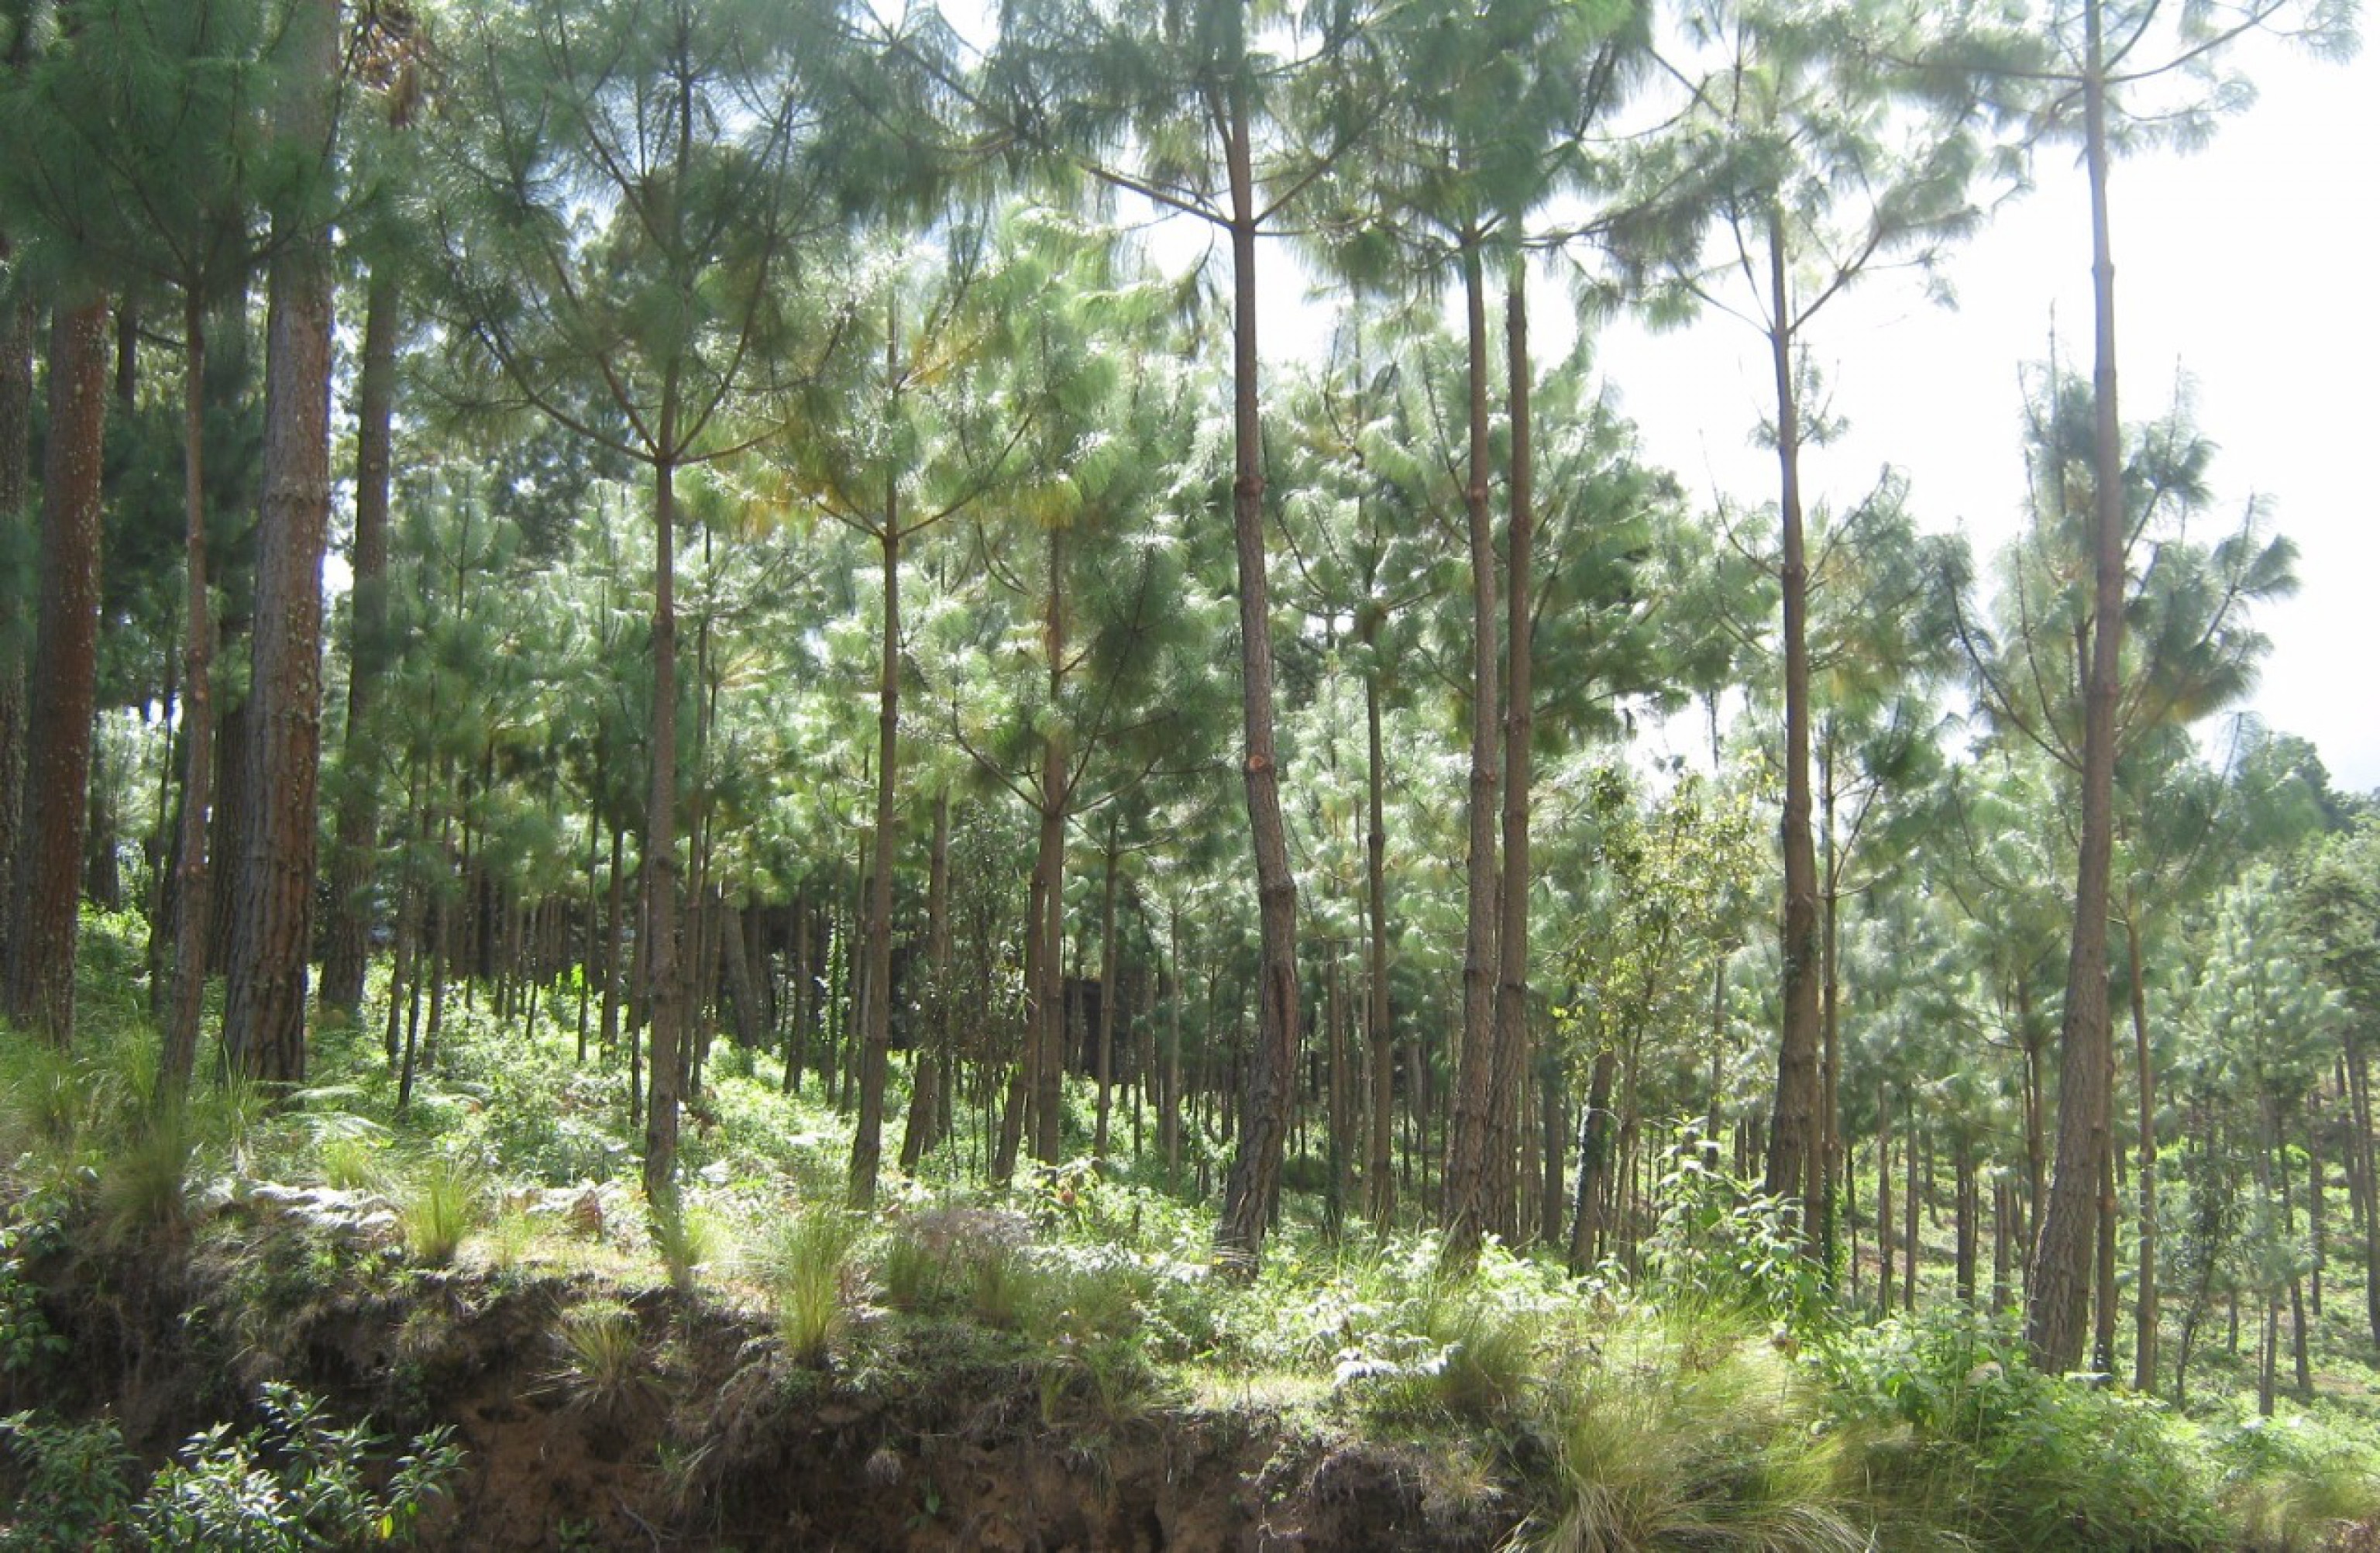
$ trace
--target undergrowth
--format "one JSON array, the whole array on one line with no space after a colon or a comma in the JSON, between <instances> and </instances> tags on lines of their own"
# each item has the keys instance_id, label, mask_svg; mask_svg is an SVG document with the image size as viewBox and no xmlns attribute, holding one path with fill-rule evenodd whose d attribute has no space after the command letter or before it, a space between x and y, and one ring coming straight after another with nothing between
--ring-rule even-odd
<instances>
[{"instance_id":1,"label":"undergrowth","mask_svg":"<svg viewBox=\"0 0 2380 1553\"><path fill-rule=\"evenodd\" d=\"M39 1297L40 1272L88 1226L119 1249L173 1242L250 1179L314 1184L391 1217L403 1266L600 1278L556 1304L537 1388L606 1417L669 1404L660 1340L637 1315L636 1290L658 1284L767 1313L792 1386L917 1395L956 1384L1023 1390L1045 1426L1089 1442L1158 1425L1191 1408L1285 1407L1307 1427L1415 1443L1457 1488L1507 1503L1516 1546L1575 1553L1645 1548L2301 1549L2375 1505L2369 1449L2325 1425L2200 1415L2034 1372L2006 1324L1949 1302L1876 1324L1848 1315L1796 1249L1790 1209L1731 1177L1705 1140L1682 1131L1657 1179L1658 1215L1634 1273L1609 1265L1582 1277L1490 1241L1471 1266L1451 1270L1428 1235L1327 1234L1294 1195L1257 1278L1226 1277L1211 1262L1211 1208L1167 1191L1160 1172L1085 1160L1022 1172L1003 1192L949 1179L985 1141L963 1133L913 1179L889 1172L873 1215L841 1205L848 1124L820 1094L783 1094L770 1061L721 1046L688 1109L682 1188L665 1204L642 1201L622 1051L577 1064L575 1029L547 1022L532 1033L455 1000L403 1113L370 1020L321 1033L310 1088L276 1108L242 1088L205 1081L181 1108L152 1105L153 1041L133 1009L92 1019L75 1053L0 1038L0 1158L9 1208L0 1227L0 1384L22 1400L62 1354ZM304 1522L303 1485L281 1478L316 1417L286 1399L248 1432L196 1440L150 1494L211 1515L208 1484L261 1472L284 1521ZM282 1251L241 1288L260 1353L276 1320L343 1278L400 1276L352 1246L282 1234ZM122 1465L107 1439L21 1413L8 1423L20 1473L70 1469L103 1483ZM425 1440L412 1483L430 1498L447 1442Z\"/></svg>"}]
</instances>

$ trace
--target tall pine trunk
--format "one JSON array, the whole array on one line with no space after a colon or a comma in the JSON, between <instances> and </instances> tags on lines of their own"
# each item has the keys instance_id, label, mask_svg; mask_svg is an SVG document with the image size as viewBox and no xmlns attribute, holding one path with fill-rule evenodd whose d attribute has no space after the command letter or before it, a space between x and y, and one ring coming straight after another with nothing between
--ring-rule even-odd
<instances>
[{"instance_id":1,"label":"tall pine trunk","mask_svg":"<svg viewBox=\"0 0 2380 1553\"><path fill-rule=\"evenodd\" d=\"M1279 794L1279 759L1274 741L1273 666L1267 560L1258 385L1256 249L1257 216L1246 86L1235 80L1216 108L1217 128L1224 132L1232 214L1231 227L1234 292L1233 412L1234 440L1233 523L1242 664L1245 789L1257 878L1259 924L1258 1033L1243 1094L1242 1120L1215 1239L1217 1249L1232 1264L1252 1272L1260 1259L1269 1214L1277 1191L1288 1124L1300 1029L1295 947L1296 894Z\"/></svg>"},{"instance_id":2,"label":"tall pine trunk","mask_svg":"<svg viewBox=\"0 0 2380 1553\"><path fill-rule=\"evenodd\" d=\"M27 530L36 314L29 300L0 301L0 544L10 553L31 552L22 538ZM24 631L18 590L0 588L0 980L5 980L10 937L15 872L21 838L18 825L26 729ZM5 233L0 233L0 263L12 251Z\"/></svg>"},{"instance_id":3,"label":"tall pine trunk","mask_svg":"<svg viewBox=\"0 0 2380 1553\"><path fill-rule=\"evenodd\" d=\"M376 261L369 281L358 394L357 478L346 719L329 896L330 914L320 1001L353 1020L361 1005L369 942L380 790L371 768L378 745L371 728L374 702L387 666L387 571L399 290L393 263Z\"/></svg>"},{"instance_id":4,"label":"tall pine trunk","mask_svg":"<svg viewBox=\"0 0 2380 1553\"><path fill-rule=\"evenodd\" d=\"M15 1022L65 1046L72 1041L74 964L94 715L101 573L103 451L108 369L107 303L103 298L55 311L49 349L49 426L43 470L36 629L29 685L19 853L13 887L6 1009Z\"/></svg>"},{"instance_id":5,"label":"tall pine trunk","mask_svg":"<svg viewBox=\"0 0 2380 1553\"><path fill-rule=\"evenodd\" d=\"M1471 1263L1488 1229L1490 1143L1495 1102L1498 879L1499 719L1501 701L1498 644L1496 555L1488 501L1489 459L1485 284L1477 238L1467 234L1462 254L1467 338L1467 484L1464 495L1470 566L1472 619L1464 935L1462 972L1462 1041L1442 1192L1443 1253L1454 1266Z\"/></svg>"},{"instance_id":6,"label":"tall pine trunk","mask_svg":"<svg viewBox=\"0 0 2380 1553\"><path fill-rule=\"evenodd\" d=\"M245 765L255 807L238 854L224 1030L227 1064L249 1078L285 1086L302 1082L306 1070L305 1007L315 877L322 686L322 581L331 497L328 462L333 315L330 236L318 213L300 206L274 214L276 251L268 272L266 405ZM289 20L294 71L276 117L276 138L310 153L327 146L339 71L339 0L302 0Z\"/></svg>"},{"instance_id":7,"label":"tall pine trunk","mask_svg":"<svg viewBox=\"0 0 2380 1553\"><path fill-rule=\"evenodd\" d=\"M208 589L209 575L203 468L204 383L206 339L203 297L194 289L186 295L184 326L184 437L186 603L185 692L181 708L185 760L180 827L174 862L176 874L172 982L164 1022L159 1099L173 1102L186 1094L195 1064L205 977L209 865L206 819L213 765L212 622Z\"/></svg>"},{"instance_id":8,"label":"tall pine trunk","mask_svg":"<svg viewBox=\"0 0 2380 1553\"><path fill-rule=\"evenodd\" d=\"M866 964L865 1025L861 1037L858 1111L849 1168L848 1198L854 1208L872 1207L880 1167L882 1124L890 1048L892 874L897 841L901 527L897 486L888 479L880 540L882 564L882 612L878 714L879 730L874 828L865 936Z\"/></svg>"},{"instance_id":9,"label":"tall pine trunk","mask_svg":"<svg viewBox=\"0 0 2380 1553\"><path fill-rule=\"evenodd\" d=\"M1395 1195L1392 1152L1394 1116L1393 1071L1395 1061L1388 978L1385 866L1386 835L1384 811L1385 776L1379 666L1377 660L1378 614L1367 608L1360 627L1366 648L1367 806L1366 886L1367 928L1366 1027L1371 1050L1368 1165L1368 1211L1373 1227L1385 1233L1392 1225Z\"/></svg>"},{"instance_id":10,"label":"tall pine trunk","mask_svg":"<svg viewBox=\"0 0 2380 1553\"><path fill-rule=\"evenodd\" d=\"M2113 837L2113 779L2123 623L2125 513L2118 413L2114 286L2107 209L2108 151L2100 4L2085 0L2087 57L2083 83L2094 255L2095 595L2086 687L2077 884L2060 1040L2060 1080L2055 1165L2037 1226L2027 1288L2026 1337L2037 1365L2052 1374L2072 1369L2082 1356L2097 1224L2101 1160L2110 1156L2111 1031L2107 997L2107 932Z\"/></svg>"},{"instance_id":11,"label":"tall pine trunk","mask_svg":"<svg viewBox=\"0 0 2380 1553\"><path fill-rule=\"evenodd\" d=\"M1783 1016L1765 1180L1767 1192L1801 1201L1803 1241L1815 1244L1819 1227L1812 1222L1823 1197L1820 1024L1821 939L1810 776L1810 669L1807 636L1807 569L1800 479L1800 431L1792 358L1793 339L1782 210L1772 208L1769 218L1770 292L1775 312L1769 334L1777 407L1777 449L1780 483L1782 630L1785 662L1785 794L1782 816L1784 882L1781 953Z\"/></svg>"},{"instance_id":12,"label":"tall pine trunk","mask_svg":"<svg viewBox=\"0 0 2380 1553\"><path fill-rule=\"evenodd\" d=\"M686 1009L681 987L676 852L677 631L674 569L675 467L666 455L654 467L654 609L651 627L654 682L651 752L643 865L645 932L641 937L648 959L646 1007L650 1030L645 1116L646 1147L642 1178L649 1202L657 1206L674 1203ZM663 396L662 446L673 446L676 436L676 386L674 375Z\"/></svg>"},{"instance_id":13,"label":"tall pine trunk","mask_svg":"<svg viewBox=\"0 0 2380 1553\"><path fill-rule=\"evenodd\" d=\"M1530 409L1533 370L1528 355L1524 260L1514 259L1507 290L1508 402L1511 429L1506 577L1505 680L1502 692L1501 862L1497 881L1500 908L1497 936L1498 970L1495 998L1495 1063L1491 1080L1488 1195L1494 1226L1511 1241L1519 1238L1512 1180L1523 1091L1532 1065L1528 1022L1530 872L1534 520Z\"/></svg>"},{"instance_id":14,"label":"tall pine trunk","mask_svg":"<svg viewBox=\"0 0 2380 1553\"><path fill-rule=\"evenodd\" d=\"M2142 1395L2154 1394L2158 1362L2159 1317L2157 1204L2157 1143L2155 1128L2155 1076L2152 1062L2140 935L2136 918L2129 911L2124 919L2131 979L2130 998L2136 1065L2138 1138L2137 1142L2138 1247L2135 1282L2135 1348L2132 1388Z\"/></svg>"}]
</instances>

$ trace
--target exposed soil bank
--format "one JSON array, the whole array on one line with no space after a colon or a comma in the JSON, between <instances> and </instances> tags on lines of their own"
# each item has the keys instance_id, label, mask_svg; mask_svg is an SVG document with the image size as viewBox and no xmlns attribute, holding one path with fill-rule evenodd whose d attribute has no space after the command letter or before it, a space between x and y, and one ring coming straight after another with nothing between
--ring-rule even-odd
<instances>
[{"instance_id":1,"label":"exposed soil bank","mask_svg":"<svg viewBox=\"0 0 2380 1553\"><path fill-rule=\"evenodd\" d=\"M34 1267L45 1315L71 1348L39 1385L12 1380L7 1405L114 1414L136 1449L160 1460L198 1428L242 1417L259 1382L283 1379L401 1437L447 1424L469 1454L455 1498L430 1524L431 1545L488 1550L563 1547L1010 1550L1455 1549L1496 1547L1518 1512L1493 1486L1410 1448L1329 1437L1264 1407L1193 1410L1104 1392L1097 1376L954 1325L884 1322L815 1364L794 1361L764 1317L695 1292L617 1290L588 1276L528 1272L424 1273L403 1266L373 1215L268 1198L225 1207L197 1247L68 1248ZM613 1301L626 1362L608 1365L567 1345L568 1313Z\"/></svg>"}]
</instances>

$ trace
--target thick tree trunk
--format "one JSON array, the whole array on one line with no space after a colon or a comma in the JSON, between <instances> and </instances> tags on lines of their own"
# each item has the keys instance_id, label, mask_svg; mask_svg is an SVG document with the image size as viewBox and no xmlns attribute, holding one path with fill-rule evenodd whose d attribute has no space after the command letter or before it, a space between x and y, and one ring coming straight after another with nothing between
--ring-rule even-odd
<instances>
[{"instance_id":1,"label":"thick tree trunk","mask_svg":"<svg viewBox=\"0 0 2380 1553\"><path fill-rule=\"evenodd\" d=\"M330 235L315 213L301 210L275 217L277 250L268 273L266 414L245 766L257 806L240 849L224 1027L226 1062L234 1070L270 1084L297 1085L306 1075L306 987L316 868L322 637L322 582L331 494L328 464L333 313ZM276 130L287 145L312 150L326 145L338 74L339 0L307 0L291 17L297 71Z\"/></svg>"},{"instance_id":2,"label":"thick tree trunk","mask_svg":"<svg viewBox=\"0 0 2380 1553\"><path fill-rule=\"evenodd\" d=\"M1232 214L1231 228L1234 289L1234 438L1233 528L1238 591L1245 746L1244 777L1258 897L1258 1034L1243 1096L1242 1123L1214 1242L1220 1254L1252 1274L1259 1261L1280 1174L1300 1030L1295 945L1296 894L1279 795L1279 761L1274 740L1273 667L1267 559L1258 385L1256 248L1257 219L1246 87L1235 82L1220 116L1225 128Z\"/></svg>"},{"instance_id":3,"label":"thick tree trunk","mask_svg":"<svg viewBox=\"0 0 2380 1553\"><path fill-rule=\"evenodd\" d=\"M107 305L103 298L55 312L49 349L49 422L43 471L36 629L30 678L21 812L23 828L13 891L6 1011L18 1024L66 1046L74 1032L74 963L94 714L101 577L103 446L107 393Z\"/></svg>"},{"instance_id":4,"label":"thick tree trunk","mask_svg":"<svg viewBox=\"0 0 2380 1553\"><path fill-rule=\"evenodd\" d=\"M1785 792L1781 822L1784 875L1781 947L1783 1014L1765 1179L1767 1192L1801 1201L1803 1239L1815 1246L1818 1228L1813 1221L1823 1197L1819 895L1812 827L1810 670L1807 637L1807 569L1799 466L1800 436L1792 357L1791 304L1782 211L1771 209L1769 232L1770 295L1775 312L1769 333L1777 407L1777 448L1780 483L1782 634L1785 661Z\"/></svg>"},{"instance_id":5,"label":"thick tree trunk","mask_svg":"<svg viewBox=\"0 0 2380 1553\"><path fill-rule=\"evenodd\" d=\"M368 287L358 395L356 518L352 556L348 690L339 800L328 899L330 911L321 997L322 1006L354 1019L362 998L371 914L371 888L379 812L379 786L370 770L378 744L371 724L379 685L388 667L387 581L394 408L399 299L395 265L383 260L374 263Z\"/></svg>"},{"instance_id":6,"label":"thick tree trunk","mask_svg":"<svg viewBox=\"0 0 2380 1553\"><path fill-rule=\"evenodd\" d=\"M1466 238L1462 255L1467 337L1468 472L1465 494L1471 581L1472 640L1465 922L1462 979L1463 1033L1442 1192L1443 1254L1451 1265L1463 1266L1475 1259L1490 1222L1490 1161L1497 1088L1498 805L1500 753L1497 736L1501 703L1497 603L1497 566L1490 510L1486 305L1482 257L1475 238Z\"/></svg>"},{"instance_id":7,"label":"thick tree trunk","mask_svg":"<svg viewBox=\"0 0 2380 1553\"><path fill-rule=\"evenodd\" d=\"M0 544L12 553L30 554L28 514L36 314L30 301L0 301ZM29 638L17 589L0 589L0 981L5 979L11 933L15 872L21 841L19 825L26 726L24 643ZM12 251L5 234L0 234L0 263Z\"/></svg>"},{"instance_id":8,"label":"thick tree trunk","mask_svg":"<svg viewBox=\"0 0 2380 1553\"><path fill-rule=\"evenodd\" d=\"M2098 1210L2099 1163L2111 1156L2109 1076L2112 1067L2107 954L2113 830L2113 775L2123 628L2125 510L2118 411L2114 287L2107 210L2108 163L2100 4L2086 0L2087 54L2084 75L2086 159L2091 197L2095 296L2095 596L2086 695L2077 883L2060 1043L2060 1084L2056 1165L2038 1225L2028 1282L2026 1337L2038 1366L2052 1373L2071 1369L2082 1357Z\"/></svg>"}]
</instances>

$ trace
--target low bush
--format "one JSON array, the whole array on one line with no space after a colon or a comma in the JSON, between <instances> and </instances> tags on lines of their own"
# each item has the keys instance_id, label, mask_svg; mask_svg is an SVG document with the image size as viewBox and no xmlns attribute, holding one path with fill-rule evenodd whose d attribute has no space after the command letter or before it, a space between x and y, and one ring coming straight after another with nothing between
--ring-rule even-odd
<instances>
[{"instance_id":1,"label":"low bush","mask_svg":"<svg viewBox=\"0 0 2380 1553\"><path fill-rule=\"evenodd\" d=\"M2208 1460L2188 1425L2157 1401L2042 1374L2030 1364L2021 1334L1999 1319L1951 1305L1850 1331L1821 1350L1816 1360L1835 1400L1838 1425L1864 1441L1865 1464L1881 1492L1912 1518L1984 1546L2040 1550L2170 1550L2222 1546L2228 1534L2214 1501Z\"/></svg>"}]
</instances>

